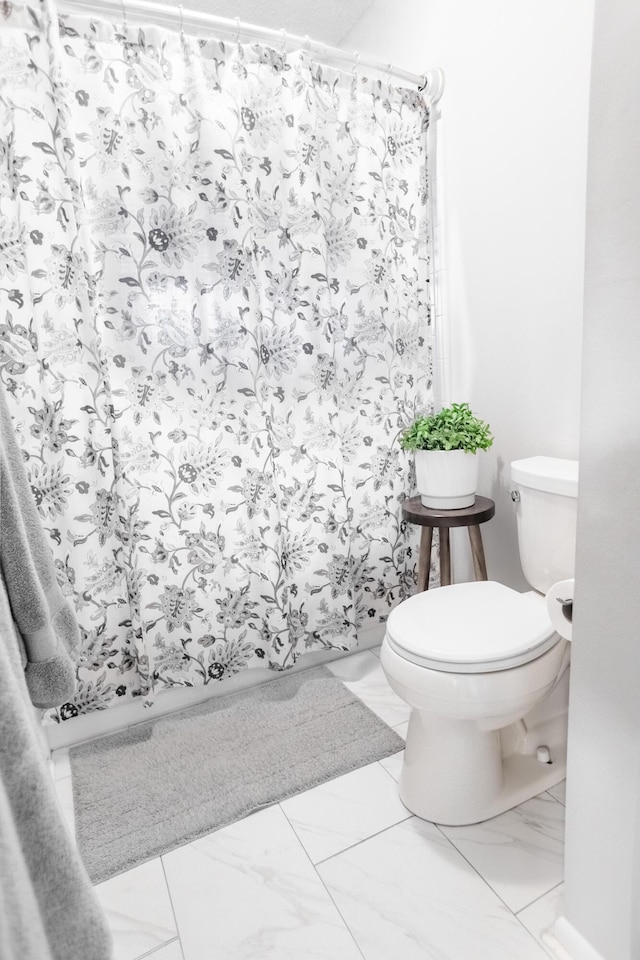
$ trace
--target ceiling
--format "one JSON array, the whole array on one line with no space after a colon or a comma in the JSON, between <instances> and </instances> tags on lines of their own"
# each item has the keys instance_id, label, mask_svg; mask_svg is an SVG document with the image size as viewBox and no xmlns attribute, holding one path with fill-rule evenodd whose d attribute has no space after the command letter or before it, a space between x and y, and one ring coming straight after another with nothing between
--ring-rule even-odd
<instances>
[{"instance_id":1,"label":"ceiling","mask_svg":"<svg viewBox=\"0 0 640 960\"><path fill-rule=\"evenodd\" d=\"M232 19L238 17L240 21L278 30L284 28L288 33L301 36L309 35L310 39L334 46L339 44L374 0L184 0L185 10L192 10ZM167 6L175 9L176 4L170 0L162 0Z\"/></svg>"}]
</instances>

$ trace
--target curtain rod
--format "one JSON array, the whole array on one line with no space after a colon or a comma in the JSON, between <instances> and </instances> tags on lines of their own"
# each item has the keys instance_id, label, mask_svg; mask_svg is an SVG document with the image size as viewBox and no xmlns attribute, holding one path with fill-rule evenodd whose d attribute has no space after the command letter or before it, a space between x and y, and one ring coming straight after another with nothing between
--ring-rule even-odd
<instances>
[{"instance_id":1,"label":"curtain rod","mask_svg":"<svg viewBox=\"0 0 640 960\"><path fill-rule=\"evenodd\" d=\"M440 69L431 70L419 75L364 57L357 52L352 53L303 37L291 34L284 30L277 30L216 16L198 11L183 9L182 4L172 7L167 4L150 0L59 0L58 7L61 13L82 13L99 17L106 16L121 23L151 23L186 32L210 33L221 39L267 42L277 49L305 49L326 62L355 72L364 67L416 86L423 90L429 102L435 104L441 96L444 85L444 75Z\"/></svg>"}]
</instances>

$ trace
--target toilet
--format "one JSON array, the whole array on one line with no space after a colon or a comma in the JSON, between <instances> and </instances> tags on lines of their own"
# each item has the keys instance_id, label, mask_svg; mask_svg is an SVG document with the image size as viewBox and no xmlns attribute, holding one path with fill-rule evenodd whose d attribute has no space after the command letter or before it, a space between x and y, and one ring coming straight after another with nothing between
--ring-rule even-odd
<instances>
[{"instance_id":1,"label":"toilet","mask_svg":"<svg viewBox=\"0 0 640 960\"><path fill-rule=\"evenodd\" d=\"M495 581L459 583L416 594L397 606L390 614L379 658L391 688L411 707L403 765L399 783L400 798L408 809L423 819L447 825L465 825L488 819L546 790L565 777L569 662L569 641L554 630L544 597L553 585L574 576L578 475L578 461L539 456L511 463L512 495L515 504L522 571L533 590L521 593Z\"/></svg>"}]
</instances>

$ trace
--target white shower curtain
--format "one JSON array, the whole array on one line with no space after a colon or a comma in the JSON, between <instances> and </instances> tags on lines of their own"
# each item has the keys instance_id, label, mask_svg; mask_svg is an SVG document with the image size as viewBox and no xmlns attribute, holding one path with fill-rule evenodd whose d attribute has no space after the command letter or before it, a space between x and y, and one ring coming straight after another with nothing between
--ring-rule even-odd
<instances>
[{"instance_id":1,"label":"white shower curtain","mask_svg":"<svg viewBox=\"0 0 640 960\"><path fill-rule=\"evenodd\" d=\"M0 369L41 516L49 533L61 584L74 600L83 635L78 697L51 716L58 721L134 696L151 702L157 688L211 683L251 665L285 669L307 650L352 648L367 625L383 622L391 606L414 588L415 540L400 519L400 501L410 492L409 461L395 442L399 429L431 402L426 151L427 109L420 93L319 66L303 51L284 56L269 47L187 39L155 27L121 29L97 20L50 16L46 7L7 7L0 46Z\"/></svg>"}]
</instances>

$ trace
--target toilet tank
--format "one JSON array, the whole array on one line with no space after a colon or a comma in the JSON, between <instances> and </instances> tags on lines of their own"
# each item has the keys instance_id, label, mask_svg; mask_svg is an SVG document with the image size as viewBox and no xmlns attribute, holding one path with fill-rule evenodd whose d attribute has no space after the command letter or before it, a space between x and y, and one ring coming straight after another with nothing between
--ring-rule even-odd
<instances>
[{"instance_id":1,"label":"toilet tank","mask_svg":"<svg viewBox=\"0 0 640 960\"><path fill-rule=\"evenodd\" d=\"M515 494L520 559L525 578L535 590L545 594L553 583L574 577L578 483L578 461L540 456L511 462L511 477Z\"/></svg>"}]
</instances>

